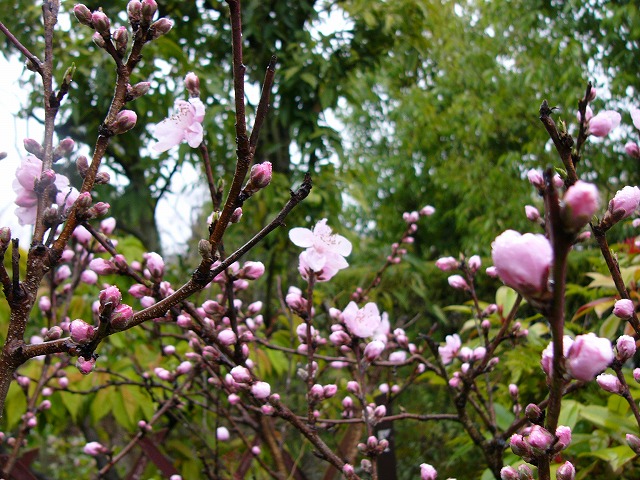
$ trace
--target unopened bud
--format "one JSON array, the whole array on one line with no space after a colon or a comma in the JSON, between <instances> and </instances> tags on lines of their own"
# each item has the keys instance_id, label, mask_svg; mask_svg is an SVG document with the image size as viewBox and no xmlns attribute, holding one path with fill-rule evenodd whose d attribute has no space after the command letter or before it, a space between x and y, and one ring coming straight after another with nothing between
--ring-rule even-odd
<instances>
[{"instance_id":1,"label":"unopened bud","mask_svg":"<svg viewBox=\"0 0 640 480\"><path fill-rule=\"evenodd\" d=\"M76 204L79 210L86 210L91 207L92 203L92 198L90 193L88 192L83 192L78 195L78 196L76 200Z\"/></svg>"},{"instance_id":2,"label":"unopened bud","mask_svg":"<svg viewBox=\"0 0 640 480\"><path fill-rule=\"evenodd\" d=\"M135 126L137 121L137 117L136 113L131 110L122 110L117 114L115 119L113 123L110 128L113 135L121 134L131 129Z\"/></svg>"},{"instance_id":3,"label":"unopened bud","mask_svg":"<svg viewBox=\"0 0 640 480\"><path fill-rule=\"evenodd\" d=\"M166 34L171 30L173 26L173 22L168 19L163 17L158 20L152 24L149 30L151 39L156 39Z\"/></svg>"},{"instance_id":4,"label":"unopened bud","mask_svg":"<svg viewBox=\"0 0 640 480\"><path fill-rule=\"evenodd\" d=\"M92 214L92 218L99 217L103 216L107 214L110 208L110 204L109 204L105 202L98 202L91 208Z\"/></svg>"},{"instance_id":5,"label":"unopened bud","mask_svg":"<svg viewBox=\"0 0 640 480\"><path fill-rule=\"evenodd\" d=\"M126 51L127 46L129 38L128 32L125 26L121 26L115 30L112 37L114 42L117 53L122 57L123 57Z\"/></svg>"},{"instance_id":6,"label":"unopened bud","mask_svg":"<svg viewBox=\"0 0 640 480\"><path fill-rule=\"evenodd\" d=\"M76 167L79 175L83 178L85 177L89 169L89 163L87 157L83 155L82 155L77 158L76 163Z\"/></svg>"},{"instance_id":7,"label":"unopened bud","mask_svg":"<svg viewBox=\"0 0 640 480\"><path fill-rule=\"evenodd\" d=\"M144 95L149 91L150 87L150 82L139 82L132 86L128 84L127 91L127 101L131 101L136 99Z\"/></svg>"},{"instance_id":8,"label":"unopened bud","mask_svg":"<svg viewBox=\"0 0 640 480\"><path fill-rule=\"evenodd\" d=\"M106 43L103 37L100 33L96 32L95 32L92 37L93 42L100 48L105 48L106 44Z\"/></svg>"},{"instance_id":9,"label":"unopened bud","mask_svg":"<svg viewBox=\"0 0 640 480\"><path fill-rule=\"evenodd\" d=\"M197 75L192 72L188 72L185 78L185 87L191 97L200 97L200 81Z\"/></svg>"},{"instance_id":10,"label":"unopened bud","mask_svg":"<svg viewBox=\"0 0 640 480\"><path fill-rule=\"evenodd\" d=\"M640 439L638 436L631 434L627 434L626 436L626 440L629 447L633 450L636 455L640 455Z\"/></svg>"},{"instance_id":11,"label":"unopened bud","mask_svg":"<svg viewBox=\"0 0 640 480\"><path fill-rule=\"evenodd\" d=\"M272 164L267 161L260 164L257 164L252 167L250 173L250 184L257 189L261 189L267 187L271 181L272 177Z\"/></svg>"},{"instance_id":12,"label":"unopened bud","mask_svg":"<svg viewBox=\"0 0 640 480\"><path fill-rule=\"evenodd\" d=\"M243 214L242 208L240 207L239 207L235 209L231 217L230 222L231 223L238 223L240 220Z\"/></svg>"},{"instance_id":13,"label":"unopened bud","mask_svg":"<svg viewBox=\"0 0 640 480\"><path fill-rule=\"evenodd\" d=\"M0 230L0 249L5 248L6 248L11 240L11 229L8 227L1 227Z\"/></svg>"},{"instance_id":14,"label":"unopened bud","mask_svg":"<svg viewBox=\"0 0 640 480\"><path fill-rule=\"evenodd\" d=\"M101 11L93 12L91 20L94 28L97 32L104 35L108 35L110 27L110 21L107 15Z\"/></svg>"},{"instance_id":15,"label":"unopened bud","mask_svg":"<svg viewBox=\"0 0 640 480\"><path fill-rule=\"evenodd\" d=\"M157 4L155 0L142 0L141 5L141 11L142 19L145 23L150 24L158 8Z\"/></svg>"},{"instance_id":16,"label":"unopened bud","mask_svg":"<svg viewBox=\"0 0 640 480\"><path fill-rule=\"evenodd\" d=\"M127 328L130 323L133 316L133 310L131 306L124 304L119 304L113 311L109 322L111 326L114 330L123 330Z\"/></svg>"},{"instance_id":17,"label":"unopened bud","mask_svg":"<svg viewBox=\"0 0 640 480\"><path fill-rule=\"evenodd\" d=\"M110 182L110 176L108 172L98 172L96 175L95 180L95 184L99 185L103 185L111 183Z\"/></svg>"},{"instance_id":18,"label":"unopened bud","mask_svg":"<svg viewBox=\"0 0 640 480\"><path fill-rule=\"evenodd\" d=\"M84 25L91 26L92 16L91 12L88 7L82 4L78 4L74 6L73 11L75 16L80 23Z\"/></svg>"},{"instance_id":19,"label":"unopened bud","mask_svg":"<svg viewBox=\"0 0 640 480\"><path fill-rule=\"evenodd\" d=\"M60 141L54 150L53 155L53 160L54 162L64 157L68 156L72 153L75 143L73 139L67 137Z\"/></svg>"},{"instance_id":20,"label":"unopened bud","mask_svg":"<svg viewBox=\"0 0 640 480\"><path fill-rule=\"evenodd\" d=\"M37 140L29 138L25 138L23 142L25 150L40 159L42 159L44 155L44 150L40 143Z\"/></svg>"}]
</instances>

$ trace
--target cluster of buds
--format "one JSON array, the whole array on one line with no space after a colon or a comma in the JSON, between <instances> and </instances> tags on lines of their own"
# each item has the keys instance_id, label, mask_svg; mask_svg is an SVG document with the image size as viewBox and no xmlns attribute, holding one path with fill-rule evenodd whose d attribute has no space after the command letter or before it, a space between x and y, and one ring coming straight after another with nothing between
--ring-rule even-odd
<instances>
[{"instance_id":1,"label":"cluster of buds","mask_svg":"<svg viewBox=\"0 0 640 480\"><path fill-rule=\"evenodd\" d=\"M387 450L389 446L389 441L385 439L378 440L375 436L368 436L366 443L360 443L356 446L360 452L369 457L375 457L381 454Z\"/></svg>"},{"instance_id":2,"label":"cluster of buds","mask_svg":"<svg viewBox=\"0 0 640 480\"><path fill-rule=\"evenodd\" d=\"M525 429L522 434L513 434L510 438L510 445L513 452L528 462L531 462L535 457L551 453L556 454L567 448L571 441L571 431L570 427L564 426L558 426L554 435L540 425L534 425Z\"/></svg>"}]
</instances>

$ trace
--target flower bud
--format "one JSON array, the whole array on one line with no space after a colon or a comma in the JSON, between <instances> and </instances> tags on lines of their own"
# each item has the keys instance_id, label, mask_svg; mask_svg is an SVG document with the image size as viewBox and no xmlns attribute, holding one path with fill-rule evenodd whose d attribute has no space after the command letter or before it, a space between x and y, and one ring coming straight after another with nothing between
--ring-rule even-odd
<instances>
[{"instance_id":1,"label":"flower bud","mask_svg":"<svg viewBox=\"0 0 640 480\"><path fill-rule=\"evenodd\" d=\"M168 19L163 17L158 20L152 24L149 30L151 34L151 39L156 39L168 33L172 29L173 25L172 21Z\"/></svg>"},{"instance_id":2,"label":"flower bud","mask_svg":"<svg viewBox=\"0 0 640 480\"><path fill-rule=\"evenodd\" d=\"M617 355L618 360L624 362L631 358L635 355L636 351L636 342L634 338L628 335L623 335L618 338L616 345Z\"/></svg>"},{"instance_id":3,"label":"flower bud","mask_svg":"<svg viewBox=\"0 0 640 480\"><path fill-rule=\"evenodd\" d=\"M576 231L580 229L589 222L600 206L600 197L597 188L594 184L588 183L579 180L567 190L563 198L563 204L561 213L565 226L568 231Z\"/></svg>"},{"instance_id":4,"label":"flower bud","mask_svg":"<svg viewBox=\"0 0 640 480\"><path fill-rule=\"evenodd\" d=\"M624 389L624 387L616 376L611 374L601 374L596 377L597 384L604 390L610 393L621 394Z\"/></svg>"},{"instance_id":5,"label":"flower bud","mask_svg":"<svg viewBox=\"0 0 640 480\"><path fill-rule=\"evenodd\" d=\"M512 467L511 466L507 466L502 468L500 472L500 476L501 480L519 480L519 476L517 471Z\"/></svg>"},{"instance_id":6,"label":"flower bud","mask_svg":"<svg viewBox=\"0 0 640 480\"><path fill-rule=\"evenodd\" d=\"M113 311L110 319L110 323L111 327L115 330L124 330L129 326L130 322L133 317L133 310L131 306L124 304L119 304Z\"/></svg>"},{"instance_id":7,"label":"flower bud","mask_svg":"<svg viewBox=\"0 0 640 480\"><path fill-rule=\"evenodd\" d=\"M230 372L230 373L236 383L247 383L251 381L251 375L249 371L246 367L240 366L235 366Z\"/></svg>"},{"instance_id":8,"label":"flower bud","mask_svg":"<svg viewBox=\"0 0 640 480\"><path fill-rule=\"evenodd\" d=\"M267 382L263 382L259 381L254 383L251 387L251 392L255 398L260 399L265 399L269 396L271 391L270 386Z\"/></svg>"},{"instance_id":9,"label":"flower bud","mask_svg":"<svg viewBox=\"0 0 640 480\"><path fill-rule=\"evenodd\" d=\"M556 473L556 480L574 480L576 473L575 467L571 463L567 461L559 467Z\"/></svg>"},{"instance_id":10,"label":"flower bud","mask_svg":"<svg viewBox=\"0 0 640 480\"><path fill-rule=\"evenodd\" d=\"M337 392L337 386L334 384L328 384L323 387L323 394L326 399L333 397Z\"/></svg>"},{"instance_id":11,"label":"flower bud","mask_svg":"<svg viewBox=\"0 0 640 480\"><path fill-rule=\"evenodd\" d=\"M92 37L93 42L100 48L104 48L106 47L106 43L104 39L100 33L96 32L95 32Z\"/></svg>"},{"instance_id":12,"label":"flower bud","mask_svg":"<svg viewBox=\"0 0 640 480\"><path fill-rule=\"evenodd\" d=\"M523 464L518 467L519 480L534 480L533 473L531 469L531 468L524 464Z\"/></svg>"},{"instance_id":13,"label":"flower bud","mask_svg":"<svg viewBox=\"0 0 640 480\"><path fill-rule=\"evenodd\" d=\"M142 16L142 4L140 0L131 0L127 6L127 11L130 24L134 25L134 30L137 29L137 24L141 22Z\"/></svg>"},{"instance_id":14,"label":"flower bud","mask_svg":"<svg viewBox=\"0 0 640 480\"><path fill-rule=\"evenodd\" d=\"M164 275L164 271L165 265L163 258L158 254L154 252L150 252L143 255L145 260L147 268L154 279L160 279Z\"/></svg>"},{"instance_id":15,"label":"flower bud","mask_svg":"<svg viewBox=\"0 0 640 480\"><path fill-rule=\"evenodd\" d=\"M435 480L437 477L437 472L433 466L429 464L425 463L424 463L420 465L420 479L423 480Z\"/></svg>"},{"instance_id":16,"label":"flower bud","mask_svg":"<svg viewBox=\"0 0 640 480\"><path fill-rule=\"evenodd\" d=\"M191 97L200 97L200 81L197 75L192 72L188 72L185 78L185 87Z\"/></svg>"},{"instance_id":17,"label":"flower bud","mask_svg":"<svg viewBox=\"0 0 640 480\"><path fill-rule=\"evenodd\" d=\"M83 449L84 453L91 456L95 456L106 453L108 451L106 447L105 447L101 444L97 442L90 442L85 445Z\"/></svg>"},{"instance_id":18,"label":"flower bud","mask_svg":"<svg viewBox=\"0 0 640 480\"><path fill-rule=\"evenodd\" d=\"M430 216L434 214L435 213L435 209L434 207L430 205L425 205L419 212L419 214L422 216Z\"/></svg>"},{"instance_id":19,"label":"flower bud","mask_svg":"<svg viewBox=\"0 0 640 480\"><path fill-rule=\"evenodd\" d=\"M344 476L348 478L355 473L355 469L354 468L351 464L347 463L345 463L342 469L342 472Z\"/></svg>"},{"instance_id":20,"label":"flower bud","mask_svg":"<svg viewBox=\"0 0 640 480\"><path fill-rule=\"evenodd\" d=\"M110 27L110 21L107 15L100 11L96 11L92 13L91 21L93 26L98 33L104 35L108 35Z\"/></svg>"},{"instance_id":21,"label":"flower bud","mask_svg":"<svg viewBox=\"0 0 640 480\"><path fill-rule=\"evenodd\" d=\"M259 278L263 275L265 271L265 267L262 262L246 261L242 269L238 273L238 277L250 280L255 280Z\"/></svg>"},{"instance_id":22,"label":"flower bud","mask_svg":"<svg viewBox=\"0 0 640 480\"><path fill-rule=\"evenodd\" d=\"M619 190L609 204L608 208L607 215L612 216L618 221L631 216L637 209L640 202L640 189L636 186L625 186L623 189Z\"/></svg>"},{"instance_id":23,"label":"flower bud","mask_svg":"<svg viewBox=\"0 0 640 480\"><path fill-rule=\"evenodd\" d=\"M80 319L77 319L72 321L69 327L70 335L72 340L77 343L81 344L88 343L93 339L94 335L94 327Z\"/></svg>"},{"instance_id":24,"label":"flower bud","mask_svg":"<svg viewBox=\"0 0 640 480\"><path fill-rule=\"evenodd\" d=\"M218 333L218 339L221 344L227 346L234 345L232 344L236 343L237 338L233 330L229 329L224 329Z\"/></svg>"},{"instance_id":25,"label":"flower bud","mask_svg":"<svg viewBox=\"0 0 640 480\"><path fill-rule=\"evenodd\" d=\"M562 450L566 448L571 442L571 427L561 425L557 427L555 435L558 439L555 446L556 451Z\"/></svg>"},{"instance_id":26,"label":"flower bud","mask_svg":"<svg viewBox=\"0 0 640 480\"><path fill-rule=\"evenodd\" d=\"M640 147L637 143L633 142L629 142L625 144L624 148L626 153L630 156L637 159L640 159Z\"/></svg>"},{"instance_id":27,"label":"flower bud","mask_svg":"<svg viewBox=\"0 0 640 480\"><path fill-rule=\"evenodd\" d=\"M68 157L72 153L75 143L73 139L67 137L62 139L56 147L53 152L53 160L54 162L64 157Z\"/></svg>"},{"instance_id":28,"label":"flower bud","mask_svg":"<svg viewBox=\"0 0 640 480\"><path fill-rule=\"evenodd\" d=\"M122 110L117 114L113 124L110 126L111 134L116 135L124 133L131 129L135 126L137 121L137 117L136 113L131 110Z\"/></svg>"},{"instance_id":29,"label":"flower bud","mask_svg":"<svg viewBox=\"0 0 640 480\"><path fill-rule=\"evenodd\" d=\"M471 271L474 273L481 267L481 259L479 255L473 255L468 259L467 263Z\"/></svg>"},{"instance_id":30,"label":"flower bud","mask_svg":"<svg viewBox=\"0 0 640 480\"><path fill-rule=\"evenodd\" d=\"M469 286L466 281L462 276L458 275L453 275L449 277L448 278L448 282L451 287L455 289L464 290L468 290Z\"/></svg>"},{"instance_id":31,"label":"flower bud","mask_svg":"<svg viewBox=\"0 0 640 480\"><path fill-rule=\"evenodd\" d=\"M37 140L29 138L25 138L23 142L25 150L40 159L42 159L44 155L44 150L40 143Z\"/></svg>"},{"instance_id":32,"label":"flower bud","mask_svg":"<svg viewBox=\"0 0 640 480\"><path fill-rule=\"evenodd\" d=\"M92 26L92 15L90 10L85 5L81 4L74 5L73 11L75 16L80 23L87 26Z\"/></svg>"},{"instance_id":33,"label":"flower bud","mask_svg":"<svg viewBox=\"0 0 640 480\"><path fill-rule=\"evenodd\" d=\"M218 441L225 441L229 440L230 436L229 430L225 427L224 426L222 427L218 427L216 431L216 437Z\"/></svg>"},{"instance_id":34,"label":"flower bud","mask_svg":"<svg viewBox=\"0 0 640 480\"><path fill-rule=\"evenodd\" d=\"M96 359L92 358L86 361L84 357L81 356L77 358L76 366L82 375L87 375L92 372L95 365Z\"/></svg>"},{"instance_id":35,"label":"flower bud","mask_svg":"<svg viewBox=\"0 0 640 480\"><path fill-rule=\"evenodd\" d=\"M533 206L529 205L525 205L525 214L527 219L533 222L535 222L540 218L540 214L537 208Z\"/></svg>"},{"instance_id":36,"label":"flower bud","mask_svg":"<svg viewBox=\"0 0 640 480\"><path fill-rule=\"evenodd\" d=\"M638 436L631 434L627 434L626 436L626 440L629 447L633 450L636 455L640 455L640 439Z\"/></svg>"},{"instance_id":37,"label":"flower bud","mask_svg":"<svg viewBox=\"0 0 640 480\"><path fill-rule=\"evenodd\" d=\"M157 4L155 0L142 0L141 5L141 11L142 19L145 23L150 24L158 8Z\"/></svg>"},{"instance_id":38,"label":"flower bud","mask_svg":"<svg viewBox=\"0 0 640 480\"><path fill-rule=\"evenodd\" d=\"M633 301L629 299L621 299L616 301L614 307L613 311L614 315L622 319L627 319L631 318L635 310L635 307Z\"/></svg>"},{"instance_id":39,"label":"flower bud","mask_svg":"<svg viewBox=\"0 0 640 480\"><path fill-rule=\"evenodd\" d=\"M99 294L99 300L101 305L111 304L114 308L120 304L122 300L122 294L116 286L109 286L103 290Z\"/></svg>"},{"instance_id":40,"label":"flower bud","mask_svg":"<svg viewBox=\"0 0 640 480\"><path fill-rule=\"evenodd\" d=\"M129 38L128 32L125 26L121 26L115 30L112 36L115 46L117 52L122 58L126 52L126 50Z\"/></svg>"},{"instance_id":41,"label":"flower bud","mask_svg":"<svg viewBox=\"0 0 640 480\"><path fill-rule=\"evenodd\" d=\"M579 335L571 345L567 354L566 364L568 373L575 379L583 381L591 381L599 373L608 367L614 359L613 349L609 340L605 338L599 338L593 332L585 335Z\"/></svg>"},{"instance_id":42,"label":"flower bud","mask_svg":"<svg viewBox=\"0 0 640 480\"><path fill-rule=\"evenodd\" d=\"M374 340L367 345L364 350L364 356L367 361L371 363L379 357L382 353L386 347L385 343L379 340Z\"/></svg>"}]
</instances>

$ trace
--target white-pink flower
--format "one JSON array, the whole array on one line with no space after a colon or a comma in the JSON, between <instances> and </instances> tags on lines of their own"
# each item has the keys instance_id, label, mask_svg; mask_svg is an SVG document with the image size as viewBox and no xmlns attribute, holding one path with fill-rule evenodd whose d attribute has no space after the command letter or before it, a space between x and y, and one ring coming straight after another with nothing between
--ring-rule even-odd
<instances>
[{"instance_id":1,"label":"white-pink flower","mask_svg":"<svg viewBox=\"0 0 640 480\"><path fill-rule=\"evenodd\" d=\"M30 225L35 224L36 219L38 195L34 190L36 181L40 179L42 172L42 161L33 155L28 155L22 161L16 172L12 187L17 196L15 202L18 207L15 211L17 217L20 225ZM55 174L55 179L53 183L60 193L62 202L67 196L71 191L68 178L63 175Z\"/></svg>"},{"instance_id":2,"label":"white-pink flower","mask_svg":"<svg viewBox=\"0 0 640 480\"><path fill-rule=\"evenodd\" d=\"M455 334L446 336L445 340L446 344L445 346L440 346L438 349L442 361L445 365L451 363L454 358L458 355L461 345L461 340L458 334Z\"/></svg>"},{"instance_id":3,"label":"white-pink flower","mask_svg":"<svg viewBox=\"0 0 640 480\"><path fill-rule=\"evenodd\" d=\"M508 286L526 296L538 294L546 291L549 272L553 258L553 252L550 242L543 235L527 233L523 235L513 230L507 230L497 237L492 244L492 258L500 279Z\"/></svg>"},{"instance_id":4,"label":"white-pink flower","mask_svg":"<svg viewBox=\"0 0 640 480\"><path fill-rule=\"evenodd\" d=\"M159 152L163 152L185 141L193 148L197 148L203 141L203 131L202 122L204 118L205 111L205 107L202 101L198 98L190 98L189 101L180 100L176 100L174 106L175 113L155 126L154 136L160 140L152 147Z\"/></svg>"},{"instance_id":5,"label":"white-pink flower","mask_svg":"<svg viewBox=\"0 0 640 480\"><path fill-rule=\"evenodd\" d=\"M306 249L299 257L300 262L299 269L303 278L307 278L309 270L315 272L318 281L326 281L333 277L340 270L346 268L348 264L344 257L351 253L352 245L344 236L333 234L331 229L327 224L327 219L321 219L312 230L304 228L293 228L289 233L289 237L295 245Z\"/></svg>"},{"instance_id":6,"label":"white-pink flower","mask_svg":"<svg viewBox=\"0 0 640 480\"><path fill-rule=\"evenodd\" d=\"M363 308L359 309L356 303L352 301L347 306L342 313L342 319L350 332L354 335L361 338L365 338L373 336L376 332L381 322L381 317L377 305L372 302L367 303Z\"/></svg>"}]
</instances>

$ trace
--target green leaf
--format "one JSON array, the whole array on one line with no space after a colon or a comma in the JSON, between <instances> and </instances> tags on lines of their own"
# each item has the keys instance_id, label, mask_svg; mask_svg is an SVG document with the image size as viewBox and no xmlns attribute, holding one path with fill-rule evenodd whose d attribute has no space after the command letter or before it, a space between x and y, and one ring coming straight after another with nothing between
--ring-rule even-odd
<instances>
[{"instance_id":1,"label":"green leaf","mask_svg":"<svg viewBox=\"0 0 640 480\"><path fill-rule=\"evenodd\" d=\"M495 298L497 305L502 308L505 315L509 313L514 305L518 296L517 292L511 288L506 286L501 286L497 289Z\"/></svg>"},{"instance_id":2,"label":"green leaf","mask_svg":"<svg viewBox=\"0 0 640 480\"><path fill-rule=\"evenodd\" d=\"M632 433L637 432L637 425L632 417L619 415L612 412L606 407L595 405L587 405L582 408L579 413L581 418L597 426L610 432L623 433Z\"/></svg>"},{"instance_id":3,"label":"green leaf","mask_svg":"<svg viewBox=\"0 0 640 480\"><path fill-rule=\"evenodd\" d=\"M562 407L558 421L558 424L567 426L573 429L577 423L582 408L582 404L573 400L563 400Z\"/></svg>"},{"instance_id":4,"label":"green leaf","mask_svg":"<svg viewBox=\"0 0 640 480\"><path fill-rule=\"evenodd\" d=\"M606 461L614 472L618 472L624 465L635 458L636 454L626 445L619 445L619 446L598 450L591 452L585 452L579 455L581 457L595 457L600 459Z\"/></svg>"},{"instance_id":5,"label":"green leaf","mask_svg":"<svg viewBox=\"0 0 640 480\"><path fill-rule=\"evenodd\" d=\"M502 404L496 403L494 405L496 416L496 420L498 427L502 430L506 430L512 423L515 417L513 413L507 408L505 408Z\"/></svg>"},{"instance_id":6,"label":"green leaf","mask_svg":"<svg viewBox=\"0 0 640 480\"><path fill-rule=\"evenodd\" d=\"M621 320L620 318L614 315L610 315L602 324L599 330L599 336L605 338L615 338L620 326Z\"/></svg>"}]
</instances>

